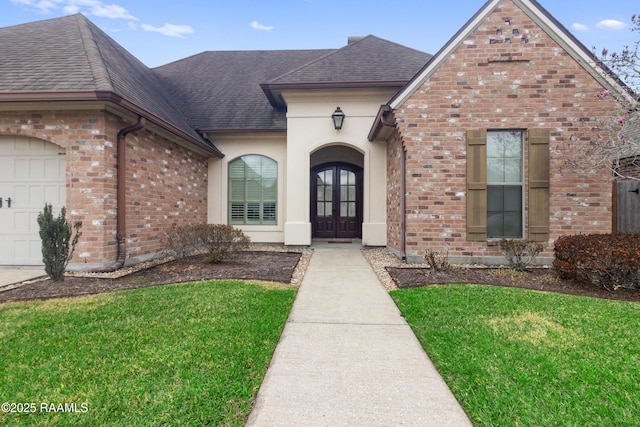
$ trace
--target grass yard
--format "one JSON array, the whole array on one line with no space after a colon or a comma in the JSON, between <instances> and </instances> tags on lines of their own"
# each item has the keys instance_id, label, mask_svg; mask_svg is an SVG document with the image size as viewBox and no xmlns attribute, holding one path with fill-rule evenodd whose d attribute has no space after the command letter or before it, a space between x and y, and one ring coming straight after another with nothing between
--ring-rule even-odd
<instances>
[{"instance_id":1,"label":"grass yard","mask_svg":"<svg viewBox=\"0 0 640 427\"><path fill-rule=\"evenodd\" d=\"M489 286L449 285L393 291L391 295L443 377L476 426L607 426L640 425L640 304Z\"/></svg>"},{"instance_id":2,"label":"grass yard","mask_svg":"<svg viewBox=\"0 0 640 427\"><path fill-rule=\"evenodd\" d=\"M0 403L8 402L0 413L0 425L90 425L94 426L175 425L209 425L242 426L249 412L283 328L295 296L295 289L262 286L236 281L213 281L209 282L154 287L78 298L0 304Z\"/></svg>"}]
</instances>

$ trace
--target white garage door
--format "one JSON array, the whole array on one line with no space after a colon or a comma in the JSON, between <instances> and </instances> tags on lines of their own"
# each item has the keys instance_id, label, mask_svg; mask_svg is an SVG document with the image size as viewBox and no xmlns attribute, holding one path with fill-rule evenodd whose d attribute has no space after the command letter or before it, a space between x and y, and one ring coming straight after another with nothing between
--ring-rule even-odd
<instances>
[{"instance_id":1,"label":"white garage door","mask_svg":"<svg viewBox=\"0 0 640 427\"><path fill-rule=\"evenodd\" d=\"M38 214L43 210L45 203L51 203L56 217L65 202L65 177L66 169L64 148L42 140L20 136L0 135L0 265L42 265L41 245L37 220Z\"/></svg>"}]
</instances>

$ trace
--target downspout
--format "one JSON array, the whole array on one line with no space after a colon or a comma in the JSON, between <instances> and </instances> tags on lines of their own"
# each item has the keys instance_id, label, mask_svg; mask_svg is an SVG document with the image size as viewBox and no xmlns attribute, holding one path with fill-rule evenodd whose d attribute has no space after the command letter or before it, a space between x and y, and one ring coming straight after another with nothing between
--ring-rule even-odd
<instances>
[{"instance_id":1,"label":"downspout","mask_svg":"<svg viewBox=\"0 0 640 427\"><path fill-rule=\"evenodd\" d=\"M400 193L401 191L400 208L401 213L400 220L400 253L402 261L406 261L407 258L406 253L406 149L403 143L402 145L401 168L401 172Z\"/></svg>"},{"instance_id":2,"label":"downspout","mask_svg":"<svg viewBox=\"0 0 640 427\"><path fill-rule=\"evenodd\" d=\"M117 224L116 237L118 244L117 255L117 260L112 264L99 269L94 270L94 272L112 272L122 268L126 259L126 136L131 133L141 130L146 124L146 119L139 115L137 123L121 129L117 135L117 193L116 197L117 209L116 218Z\"/></svg>"}]
</instances>

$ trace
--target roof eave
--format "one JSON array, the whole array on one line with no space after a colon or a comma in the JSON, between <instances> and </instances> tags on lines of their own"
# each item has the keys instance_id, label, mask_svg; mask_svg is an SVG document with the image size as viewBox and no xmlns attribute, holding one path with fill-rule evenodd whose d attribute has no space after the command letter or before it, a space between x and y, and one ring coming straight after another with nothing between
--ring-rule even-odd
<instances>
[{"instance_id":1,"label":"roof eave","mask_svg":"<svg viewBox=\"0 0 640 427\"><path fill-rule=\"evenodd\" d=\"M149 122L153 123L171 134L191 144L193 149L203 155L210 157L217 157L221 158L225 155L217 149L212 143L208 142L203 139L199 139L134 103L123 98L114 92L108 91L69 91L65 92L57 91L48 91L28 92L10 92L0 93L0 103L25 103L48 102L93 102L97 101L109 104L113 104L135 114L146 118Z\"/></svg>"},{"instance_id":2,"label":"roof eave","mask_svg":"<svg viewBox=\"0 0 640 427\"><path fill-rule=\"evenodd\" d=\"M346 81L324 82L303 82L281 83L268 83L260 84L270 103L274 108L281 109L286 108L286 103L282 95L283 90L318 90L341 89L356 89L379 88L390 88L399 89L406 85L407 80L384 80L366 81Z\"/></svg>"},{"instance_id":3,"label":"roof eave","mask_svg":"<svg viewBox=\"0 0 640 427\"><path fill-rule=\"evenodd\" d=\"M197 129L198 132L206 135L209 134L245 134L249 133L253 134L258 133L286 133L288 128L284 127L285 128L201 128Z\"/></svg>"}]
</instances>

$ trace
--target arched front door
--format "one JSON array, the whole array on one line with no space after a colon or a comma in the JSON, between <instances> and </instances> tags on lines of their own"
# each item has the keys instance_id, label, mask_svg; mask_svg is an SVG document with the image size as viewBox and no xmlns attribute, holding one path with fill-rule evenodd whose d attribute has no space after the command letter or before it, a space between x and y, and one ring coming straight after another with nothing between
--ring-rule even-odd
<instances>
[{"instance_id":1,"label":"arched front door","mask_svg":"<svg viewBox=\"0 0 640 427\"><path fill-rule=\"evenodd\" d=\"M311 184L311 219L314 238L362 238L362 201L363 197L362 184L362 168L354 165L343 163L331 163L318 166L312 169Z\"/></svg>"}]
</instances>

